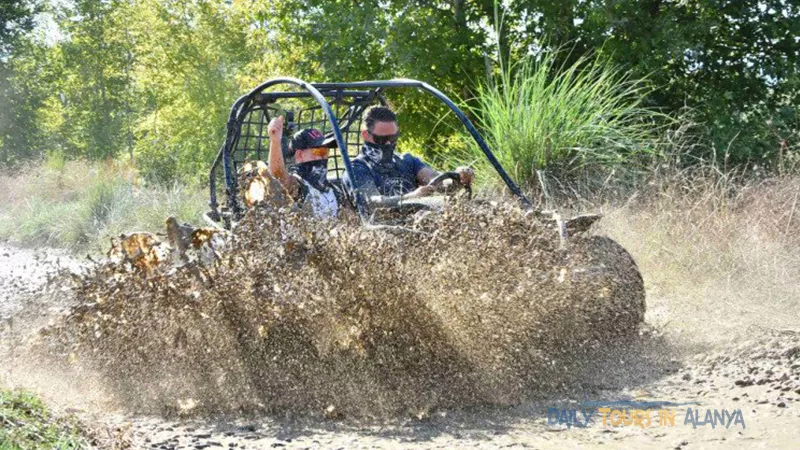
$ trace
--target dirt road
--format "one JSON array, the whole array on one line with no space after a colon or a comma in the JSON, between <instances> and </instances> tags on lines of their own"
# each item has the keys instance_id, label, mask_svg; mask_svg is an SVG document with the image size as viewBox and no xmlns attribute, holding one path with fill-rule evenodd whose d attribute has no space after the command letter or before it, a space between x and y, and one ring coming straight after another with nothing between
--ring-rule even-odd
<instances>
[{"instance_id":1,"label":"dirt road","mask_svg":"<svg viewBox=\"0 0 800 450\"><path fill-rule=\"evenodd\" d=\"M800 324L792 329L747 328L737 335L712 339L714 322L709 320L709 329L689 333L670 325L676 319L669 296L649 292L648 331L631 343L614 343L614 351L598 354L580 374L564 373L563 389L513 407L423 411L416 417L401 417L388 420L339 418L327 419L321 410L317 415L298 417L255 416L172 419L132 416L113 407L113 396L87 374L68 373L51 363L26 359L25 343L36 338L37 330L66 311L70 296L46 287L48 277L58 266L77 268L79 264L59 253L0 247L0 356L3 366L0 384L33 388L53 403L107 429L119 430L119 438L137 448L177 449L230 448L564 448L589 447L628 448L799 448L800 434ZM756 326L760 317L747 318ZM774 314L795 314L791 310Z\"/></svg>"}]
</instances>

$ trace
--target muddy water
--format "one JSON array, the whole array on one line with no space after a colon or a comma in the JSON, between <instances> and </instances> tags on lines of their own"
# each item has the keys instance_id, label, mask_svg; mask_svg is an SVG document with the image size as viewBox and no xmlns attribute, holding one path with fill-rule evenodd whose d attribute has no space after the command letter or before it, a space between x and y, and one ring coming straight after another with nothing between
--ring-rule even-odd
<instances>
[{"instance_id":1,"label":"muddy water","mask_svg":"<svg viewBox=\"0 0 800 450\"><path fill-rule=\"evenodd\" d=\"M55 271L52 251L0 249L0 273L3 349L0 359L4 385L18 385L41 392L48 401L63 408L78 408L83 419L109 428L109 442L140 448L378 448L573 448L584 447L621 448L795 448L800 394L800 330L761 333L720 348L685 347L682 343L714 330L700 330L688 337L645 328L630 336L607 316L582 314L593 302L574 303L566 326L552 326L544 317L559 318L563 313L529 317L500 303L504 297L514 299L520 274L551 273L550 284L521 283L522 289L545 288L588 277L593 253L576 249L552 260L553 267L530 265L530 273L510 257L486 261L487 256L520 255L515 246L549 236L545 225L530 225L504 242L494 241L480 230L504 225L483 217L462 232L414 237L389 232L376 236L325 227L294 235L292 245L274 246L270 227L281 225L262 219L253 238L239 239L217 268L184 268L169 277L146 280L123 271L95 265L78 285L46 284L47 273ZM549 408L569 409L587 399L695 402L704 410L741 409L747 428L683 424L685 408L679 409L676 426L645 428L605 425L599 420L586 429L548 423ZM594 281L580 299L603 299L619 285ZM538 324L540 344L517 344L527 319ZM542 291L533 297L554 312L571 303L555 302ZM361 261L396 269L394 273L358 271ZM383 257L379 249L403 250L407 258ZM469 276L454 270L468 265L488 268ZM619 250L603 241L592 241L607 253ZM665 307L676 300L662 295L654 301ZM403 289L388 290L389 281L408 283ZM394 303L383 292L407 295ZM491 334L480 326L485 320L494 325ZM525 379L523 369L530 366L536 375ZM431 231L421 219L417 230ZM415 382L426 395L414 395ZM513 355L526 350L529 356L515 359ZM327 236L344 238L335 246ZM403 308L408 297L415 309Z\"/></svg>"},{"instance_id":2,"label":"muddy water","mask_svg":"<svg viewBox=\"0 0 800 450\"><path fill-rule=\"evenodd\" d=\"M121 266L97 265L72 284L77 303L65 320L47 329L46 351L62 356L97 373L127 409L153 413L256 411L326 412L329 416L384 416L458 406L515 404L564 385L564 371L615 337L635 334L644 314L642 282L629 256L608 239L575 236L570 248L563 249L552 224L534 219L515 207L501 204L453 205L440 214L422 214L409 219L404 230L365 230L351 223L322 223L297 212L263 208L253 212L239 227L232 243L215 265L188 264L162 276L146 278Z\"/></svg>"}]
</instances>

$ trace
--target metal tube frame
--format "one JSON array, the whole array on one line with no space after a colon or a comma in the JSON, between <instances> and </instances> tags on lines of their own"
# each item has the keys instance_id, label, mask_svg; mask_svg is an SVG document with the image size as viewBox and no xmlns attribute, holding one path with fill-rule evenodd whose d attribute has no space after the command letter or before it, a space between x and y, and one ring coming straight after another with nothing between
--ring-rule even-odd
<instances>
[{"instance_id":1,"label":"metal tube frame","mask_svg":"<svg viewBox=\"0 0 800 450\"><path fill-rule=\"evenodd\" d=\"M240 212L236 194L238 189L236 175L233 171L231 150L238 137L238 124L244 117L247 112L244 106L257 100L285 98L297 98L310 97L317 101L329 119L350 184L354 185L352 166L346 143L339 128L338 119L325 97L350 96L357 94L365 94L364 90L381 91L387 88L416 88L428 92L447 105L465 127L511 192L516 196L524 207L529 209L533 207L531 202L510 177L496 158L485 141L466 115L459 109L457 105L440 91L424 82L408 79L402 79L336 83L308 83L299 79L288 77L270 79L258 86L249 93L239 98L233 105L227 124L226 140L214 161L210 174L210 206L212 210L212 218L219 220L215 178L217 167L222 163L225 176L228 204L232 206L232 212L236 217ZM363 193L355 192L356 207L363 221L368 221L368 210ZM282 84L295 85L306 92L290 92L262 93L266 88Z\"/></svg>"}]
</instances>

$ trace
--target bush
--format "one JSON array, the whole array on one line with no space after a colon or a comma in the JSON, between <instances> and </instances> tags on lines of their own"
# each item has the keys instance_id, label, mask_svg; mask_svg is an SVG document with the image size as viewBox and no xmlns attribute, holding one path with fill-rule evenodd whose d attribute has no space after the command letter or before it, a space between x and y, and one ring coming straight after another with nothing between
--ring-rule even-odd
<instances>
[{"instance_id":1,"label":"bush","mask_svg":"<svg viewBox=\"0 0 800 450\"><path fill-rule=\"evenodd\" d=\"M87 432L80 427L74 419L56 417L39 398L32 394L20 391L11 391L0 389L0 445L0 449L15 449L84 449L93 448L93 439L87 437Z\"/></svg>"},{"instance_id":2,"label":"bush","mask_svg":"<svg viewBox=\"0 0 800 450\"><path fill-rule=\"evenodd\" d=\"M513 64L501 64L499 73L478 84L475 97L468 106L489 145L501 163L514 178L529 185L535 185L542 173L536 171L547 171L565 181L578 175L623 166L634 169L659 152L658 138L662 128L671 123L671 119L642 105L651 90L644 80L633 79L600 57L580 57L572 66L556 66L557 53L543 53L535 57L529 56ZM489 173L493 172L477 145L469 145L468 154L484 166L478 172Z\"/></svg>"}]
</instances>

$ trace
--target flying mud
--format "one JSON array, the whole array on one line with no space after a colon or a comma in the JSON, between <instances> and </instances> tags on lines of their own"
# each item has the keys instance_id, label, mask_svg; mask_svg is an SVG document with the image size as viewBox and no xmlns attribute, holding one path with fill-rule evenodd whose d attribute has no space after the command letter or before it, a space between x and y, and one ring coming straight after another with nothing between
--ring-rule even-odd
<instances>
[{"instance_id":1,"label":"flying mud","mask_svg":"<svg viewBox=\"0 0 800 450\"><path fill-rule=\"evenodd\" d=\"M548 393L565 383L564 373L581 366L580 361L611 342L637 335L645 314L644 285L635 263L625 250L609 238L579 232L563 243L554 224L504 203L455 203L436 213L419 213L402 229L368 230L350 222L321 222L295 210L264 205L247 215L213 264L190 262L163 273L143 273L123 264L97 263L67 283L76 302L67 315L47 328L37 350L99 375L103 384L127 410L159 414L258 411L324 412L328 417L411 414L456 406L516 404Z\"/></svg>"}]
</instances>

